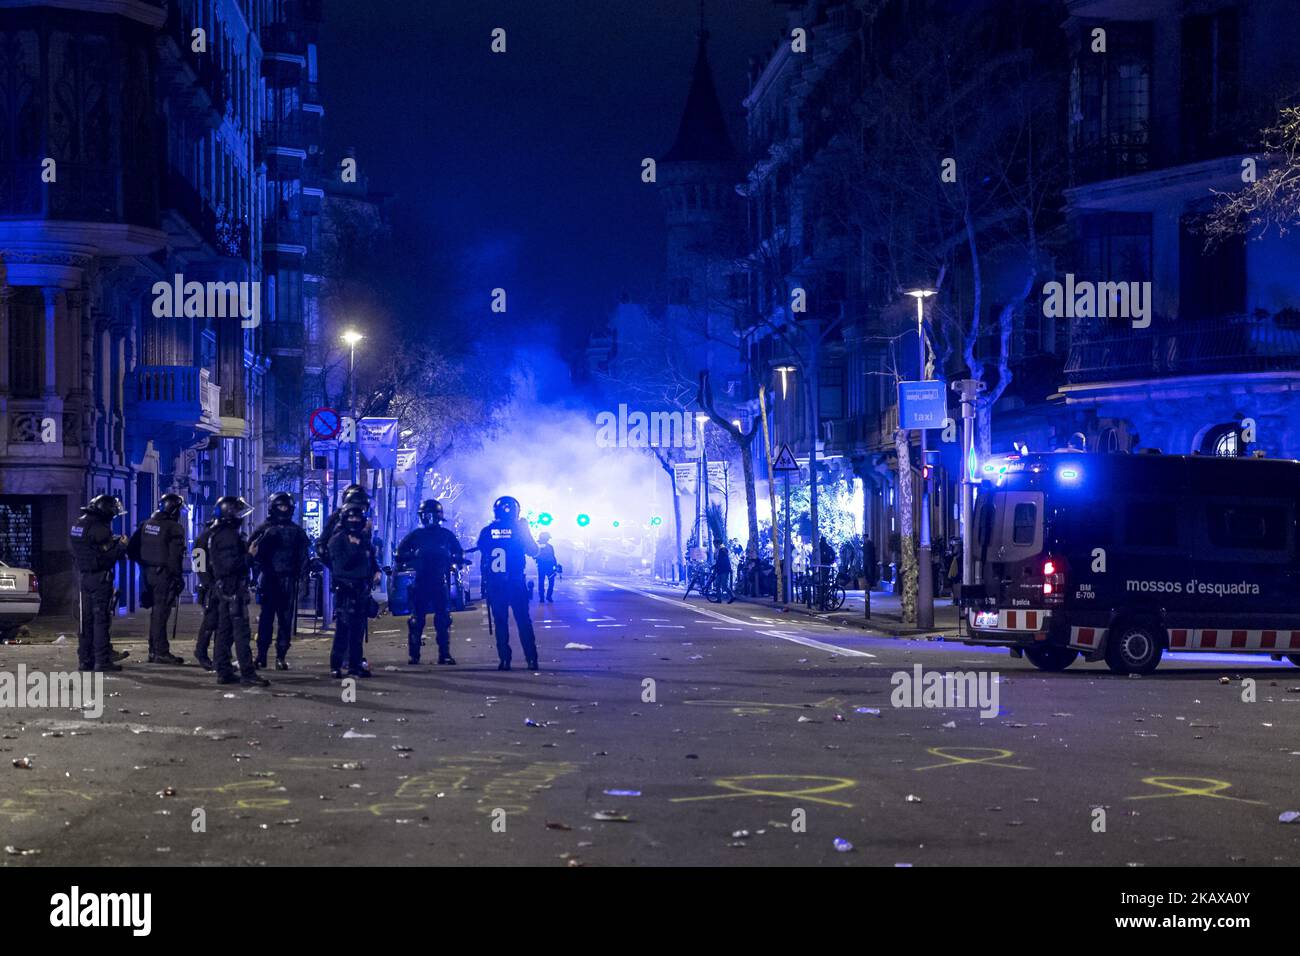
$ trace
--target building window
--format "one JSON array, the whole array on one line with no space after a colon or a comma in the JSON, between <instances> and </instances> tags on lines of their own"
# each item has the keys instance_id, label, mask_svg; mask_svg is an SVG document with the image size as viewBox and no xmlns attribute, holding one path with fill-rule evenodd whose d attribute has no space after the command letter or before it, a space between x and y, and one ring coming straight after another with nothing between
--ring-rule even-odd
<instances>
[{"instance_id":1,"label":"building window","mask_svg":"<svg viewBox=\"0 0 1300 956\"><path fill-rule=\"evenodd\" d=\"M1234 8L1207 15L1186 17L1182 26L1182 124L1187 159L1206 158L1232 146L1231 130L1238 111L1240 49L1239 14Z\"/></svg>"},{"instance_id":2,"label":"building window","mask_svg":"<svg viewBox=\"0 0 1300 956\"><path fill-rule=\"evenodd\" d=\"M28 287L17 290L10 302L9 368L11 394L17 398L38 398L42 393L44 362L44 300L40 289Z\"/></svg>"},{"instance_id":3,"label":"building window","mask_svg":"<svg viewBox=\"0 0 1300 956\"><path fill-rule=\"evenodd\" d=\"M1091 29L1083 30L1071 80L1071 145L1081 172L1087 179L1125 175L1147 168L1150 131L1152 37L1151 23L1123 23L1111 21L1106 23L1108 50L1105 54L1092 53L1090 47Z\"/></svg>"},{"instance_id":4,"label":"building window","mask_svg":"<svg viewBox=\"0 0 1300 956\"><path fill-rule=\"evenodd\" d=\"M1080 219L1081 251L1083 278L1093 281L1150 281L1152 273L1152 218L1150 213L1109 213L1084 214Z\"/></svg>"}]
</instances>

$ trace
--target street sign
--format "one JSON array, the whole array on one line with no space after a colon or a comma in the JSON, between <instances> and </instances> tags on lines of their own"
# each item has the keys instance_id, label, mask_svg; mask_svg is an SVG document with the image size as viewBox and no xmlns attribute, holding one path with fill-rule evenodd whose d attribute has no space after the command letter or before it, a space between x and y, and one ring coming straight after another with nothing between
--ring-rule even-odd
<instances>
[{"instance_id":1,"label":"street sign","mask_svg":"<svg viewBox=\"0 0 1300 956\"><path fill-rule=\"evenodd\" d=\"M692 495L696 494L698 482L698 466L688 462L686 463L674 463L673 467L674 473L674 483L677 495Z\"/></svg>"},{"instance_id":2,"label":"street sign","mask_svg":"<svg viewBox=\"0 0 1300 956\"><path fill-rule=\"evenodd\" d=\"M797 472L802 471L789 448L788 444L782 443L773 463L773 470L777 472Z\"/></svg>"},{"instance_id":3,"label":"street sign","mask_svg":"<svg viewBox=\"0 0 1300 956\"><path fill-rule=\"evenodd\" d=\"M309 427L313 437L317 439L326 440L333 439L338 435L341 428L341 418L339 413L336 409L328 407L322 407L313 411L309 417Z\"/></svg>"},{"instance_id":4,"label":"street sign","mask_svg":"<svg viewBox=\"0 0 1300 956\"><path fill-rule=\"evenodd\" d=\"M921 430L942 428L947 415L945 384L940 381L898 382L899 420L899 427L905 430Z\"/></svg>"}]
</instances>

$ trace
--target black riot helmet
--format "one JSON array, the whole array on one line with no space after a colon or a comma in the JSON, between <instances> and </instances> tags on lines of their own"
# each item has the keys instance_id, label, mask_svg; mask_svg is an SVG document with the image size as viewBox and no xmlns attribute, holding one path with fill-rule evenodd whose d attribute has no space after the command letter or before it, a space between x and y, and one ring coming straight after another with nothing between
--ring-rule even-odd
<instances>
[{"instance_id":1,"label":"black riot helmet","mask_svg":"<svg viewBox=\"0 0 1300 956\"><path fill-rule=\"evenodd\" d=\"M114 495L101 494L92 498L88 504L81 510L88 514L93 514L110 522L125 511L119 498Z\"/></svg>"},{"instance_id":2,"label":"black riot helmet","mask_svg":"<svg viewBox=\"0 0 1300 956\"><path fill-rule=\"evenodd\" d=\"M493 504L494 518L499 521L515 521L519 518L521 507L517 499L511 496L501 496Z\"/></svg>"},{"instance_id":3,"label":"black riot helmet","mask_svg":"<svg viewBox=\"0 0 1300 956\"><path fill-rule=\"evenodd\" d=\"M344 528L350 531L358 532L363 528L367 518L366 509L356 504L346 506L342 509L340 521Z\"/></svg>"},{"instance_id":4,"label":"black riot helmet","mask_svg":"<svg viewBox=\"0 0 1300 956\"><path fill-rule=\"evenodd\" d=\"M175 520L179 518L182 510L185 506L185 501L181 495L174 493L166 493L161 497L158 510L164 516L170 519Z\"/></svg>"},{"instance_id":5,"label":"black riot helmet","mask_svg":"<svg viewBox=\"0 0 1300 956\"><path fill-rule=\"evenodd\" d=\"M419 519L422 525L440 524L444 519L444 509L441 501L434 499L426 499L421 504L418 510Z\"/></svg>"},{"instance_id":6,"label":"black riot helmet","mask_svg":"<svg viewBox=\"0 0 1300 956\"><path fill-rule=\"evenodd\" d=\"M344 509L351 507L356 507L361 509L365 513L369 513L370 503L370 497L363 487L359 485L353 485L345 490L342 499L342 505Z\"/></svg>"},{"instance_id":7,"label":"black riot helmet","mask_svg":"<svg viewBox=\"0 0 1300 956\"><path fill-rule=\"evenodd\" d=\"M272 496L269 503L268 516L273 519L286 521L291 519L295 508L292 496L286 492L281 492Z\"/></svg>"},{"instance_id":8,"label":"black riot helmet","mask_svg":"<svg viewBox=\"0 0 1300 956\"><path fill-rule=\"evenodd\" d=\"M239 523L253 510L241 496L224 496L216 501L216 516L218 521L223 524L230 525Z\"/></svg>"}]
</instances>

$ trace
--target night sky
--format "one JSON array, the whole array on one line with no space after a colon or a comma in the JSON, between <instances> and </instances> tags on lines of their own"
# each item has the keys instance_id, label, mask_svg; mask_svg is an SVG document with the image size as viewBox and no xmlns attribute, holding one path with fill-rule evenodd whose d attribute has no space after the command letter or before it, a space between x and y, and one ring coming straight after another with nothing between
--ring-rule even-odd
<instances>
[{"instance_id":1,"label":"night sky","mask_svg":"<svg viewBox=\"0 0 1300 956\"><path fill-rule=\"evenodd\" d=\"M654 187L640 183L640 160L666 152L677 129L695 53L699 0L327 0L320 63L330 157L353 145L372 188L392 195L394 235L409 257L411 283L451 282L468 294L481 284L485 316L490 287L507 288L511 318L535 347L554 346L571 362L579 356L589 330L602 324L621 293L643 296L657 276L662 260L663 226ZM715 78L738 147L743 146L743 99L749 56L766 53L784 28L784 11L767 0L707 0L706 13ZM508 53L494 56L489 49L491 29L507 29Z\"/></svg>"}]
</instances>

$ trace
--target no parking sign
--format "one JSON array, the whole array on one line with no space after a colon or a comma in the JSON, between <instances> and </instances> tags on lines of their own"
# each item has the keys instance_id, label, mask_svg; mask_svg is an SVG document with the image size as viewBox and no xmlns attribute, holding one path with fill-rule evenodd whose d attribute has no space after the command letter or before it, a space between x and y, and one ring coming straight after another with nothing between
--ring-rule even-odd
<instances>
[{"instance_id":1,"label":"no parking sign","mask_svg":"<svg viewBox=\"0 0 1300 956\"><path fill-rule=\"evenodd\" d=\"M322 407L313 411L309 417L309 427L313 438L320 440L328 440L333 439L339 434L341 427L341 416L336 409L328 407Z\"/></svg>"}]
</instances>

